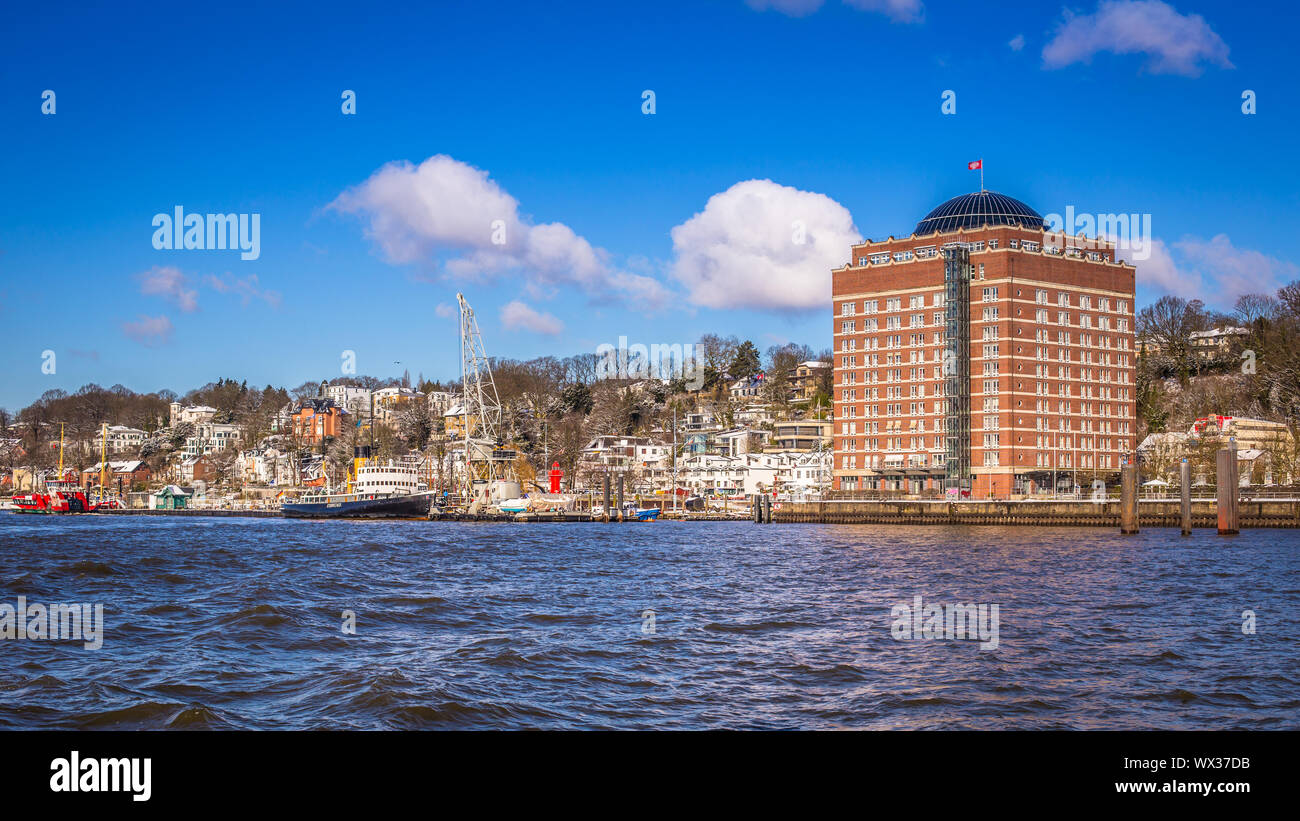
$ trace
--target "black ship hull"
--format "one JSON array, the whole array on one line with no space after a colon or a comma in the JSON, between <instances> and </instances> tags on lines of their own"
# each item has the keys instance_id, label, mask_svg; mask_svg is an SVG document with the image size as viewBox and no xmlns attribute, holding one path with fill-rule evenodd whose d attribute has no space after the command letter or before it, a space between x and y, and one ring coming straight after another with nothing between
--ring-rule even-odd
<instances>
[{"instance_id":1,"label":"black ship hull","mask_svg":"<svg viewBox=\"0 0 1300 821\"><path fill-rule=\"evenodd\" d=\"M281 509L284 517L291 518L426 518L429 514L432 495L428 493L422 493L395 497L344 499L313 502L284 503Z\"/></svg>"}]
</instances>

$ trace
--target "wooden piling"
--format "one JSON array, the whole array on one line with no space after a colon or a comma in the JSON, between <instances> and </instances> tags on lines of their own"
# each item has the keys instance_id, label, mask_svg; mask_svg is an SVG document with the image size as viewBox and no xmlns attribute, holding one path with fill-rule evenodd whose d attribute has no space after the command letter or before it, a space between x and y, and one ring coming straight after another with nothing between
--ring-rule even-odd
<instances>
[{"instance_id":1,"label":"wooden piling","mask_svg":"<svg viewBox=\"0 0 1300 821\"><path fill-rule=\"evenodd\" d=\"M1133 461L1123 465L1121 469L1120 533L1125 534L1135 534L1139 532L1138 495L1138 467Z\"/></svg>"},{"instance_id":2,"label":"wooden piling","mask_svg":"<svg viewBox=\"0 0 1300 821\"><path fill-rule=\"evenodd\" d=\"M625 475L621 473L618 475L617 490L617 521L623 521L624 517L624 505L625 497L624 493L625 479Z\"/></svg>"},{"instance_id":3,"label":"wooden piling","mask_svg":"<svg viewBox=\"0 0 1300 821\"><path fill-rule=\"evenodd\" d=\"M1230 449L1220 449L1217 454L1217 490L1218 534L1229 535L1239 533L1238 504L1239 485L1236 452Z\"/></svg>"},{"instance_id":4,"label":"wooden piling","mask_svg":"<svg viewBox=\"0 0 1300 821\"><path fill-rule=\"evenodd\" d=\"M606 522L610 521L611 489L610 478L607 472L604 476L603 489L603 502L604 502L602 519Z\"/></svg>"},{"instance_id":5,"label":"wooden piling","mask_svg":"<svg viewBox=\"0 0 1300 821\"><path fill-rule=\"evenodd\" d=\"M1191 474L1190 463L1185 458L1181 461L1180 470L1181 492L1181 534L1186 536L1191 534L1192 524L1191 483Z\"/></svg>"}]
</instances>

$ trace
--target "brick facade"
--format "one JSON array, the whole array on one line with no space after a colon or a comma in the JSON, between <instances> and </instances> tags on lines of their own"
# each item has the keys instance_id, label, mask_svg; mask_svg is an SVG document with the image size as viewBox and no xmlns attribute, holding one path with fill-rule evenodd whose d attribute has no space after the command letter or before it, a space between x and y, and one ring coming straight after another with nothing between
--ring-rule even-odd
<instances>
[{"instance_id":1,"label":"brick facade","mask_svg":"<svg viewBox=\"0 0 1300 821\"><path fill-rule=\"evenodd\" d=\"M1134 326L1135 268L1115 259L1113 245L1029 228L997 226L853 245L851 263L832 272L835 427L833 481L836 490L940 491L944 488L945 424L951 410L945 392L944 248L959 244L970 252L969 352L971 493L975 498L1000 497L1049 489L1054 468L1058 484L1111 481L1124 458L1135 450L1136 419Z\"/></svg>"}]
</instances>

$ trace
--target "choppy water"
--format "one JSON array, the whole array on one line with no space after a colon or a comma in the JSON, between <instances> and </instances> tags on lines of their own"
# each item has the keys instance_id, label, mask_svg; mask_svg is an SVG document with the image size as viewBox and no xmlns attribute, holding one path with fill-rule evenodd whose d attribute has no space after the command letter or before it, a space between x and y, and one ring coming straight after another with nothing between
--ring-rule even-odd
<instances>
[{"instance_id":1,"label":"choppy water","mask_svg":"<svg viewBox=\"0 0 1300 821\"><path fill-rule=\"evenodd\" d=\"M1109 530L655 523L627 525L529 525L133 517L28 517L0 513L0 602L103 603L106 638L97 652L73 642L0 640L0 728L1299 728L1300 724L1300 531L1253 531L1234 538L1153 529L1125 539ZM919 594L930 604L998 603L999 648L981 651L976 641L894 640L890 608ZM1256 612L1256 634L1242 634L1242 610ZM343 610L356 612L356 635L341 631ZM655 610L654 633L644 633L646 608Z\"/></svg>"}]
</instances>

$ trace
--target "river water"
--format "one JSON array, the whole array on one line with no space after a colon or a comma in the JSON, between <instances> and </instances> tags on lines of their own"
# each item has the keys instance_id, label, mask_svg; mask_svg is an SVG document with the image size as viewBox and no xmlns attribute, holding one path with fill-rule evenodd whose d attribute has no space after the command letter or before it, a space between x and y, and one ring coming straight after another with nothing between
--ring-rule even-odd
<instances>
[{"instance_id":1,"label":"river water","mask_svg":"<svg viewBox=\"0 0 1300 821\"><path fill-rule=\"evenodd\" d=\"M1233 538L1155 529L1124 538L1109 529L767 525L738 522L537 525L122 516L0 516L0 604L103 604L103 641L97 650L72 640L0 639L0 728L1082 728L1093 729L1300 728L1300 531L1250 531ZM925 605L985 604L986 628L997 604L997 640L906 637L895 605L913 606L918 595Z\"/></svg>"}]
</instances>

